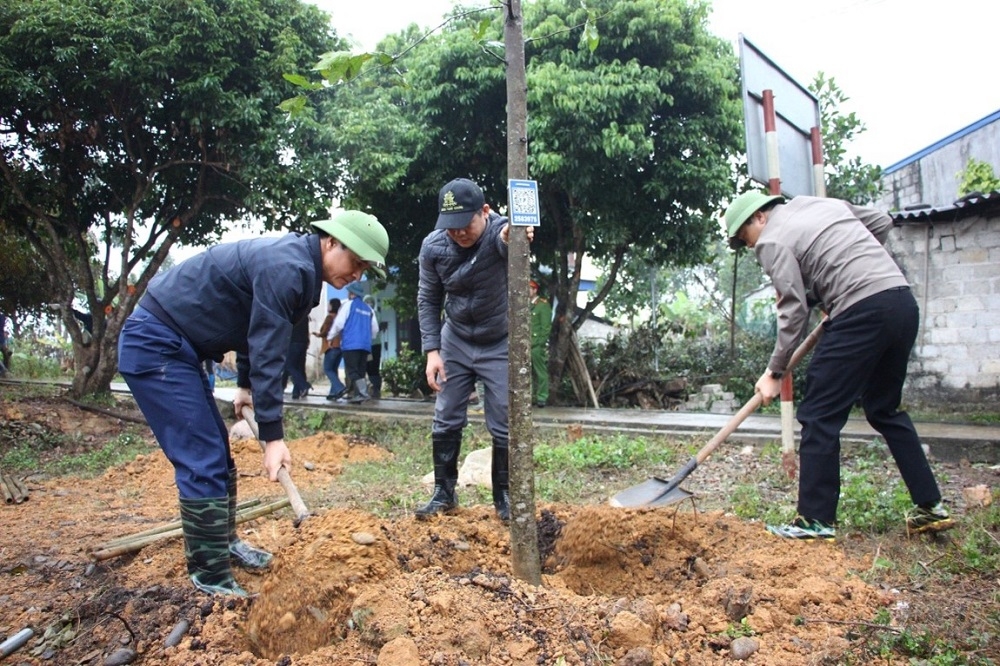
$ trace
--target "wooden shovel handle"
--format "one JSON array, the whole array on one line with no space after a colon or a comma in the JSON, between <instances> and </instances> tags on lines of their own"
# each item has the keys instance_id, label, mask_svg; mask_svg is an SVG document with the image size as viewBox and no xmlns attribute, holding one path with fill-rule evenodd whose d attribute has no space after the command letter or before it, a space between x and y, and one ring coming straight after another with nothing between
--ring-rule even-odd
<instances>
[{"instance_id":1,"label":"wooden shovel handle","mask_svg":"<svg viewBox=\"0 0 1000 666\"><path fill-rule=\"evenodd\" d=\"M757 410L762 405L762 398L760 394L755 392L754 396L749 399L743 406L711 440L696 454L696 460L699 465L705 461L711 453L737 429L747 417ZM826 319L825 317L797 347L789 361L786 371L790 371L795 368L805 355L815 346L822 334L823 324Z\"/></svg>"},{"instance_id":2,"label":"wooden shovel handle","mask_svg":"<svg viewBox=\"0 0 1000 666\"><path fill-rule=\"evenodd\" d=\"M304 519L310 515L299 493L286 468L283 467L278 470L277 479L285 491L295 515L294 525L298 527ZM258 427L253 409L248 406L243 406L241 410L241 414L250 427L253 434L263 449L266 444L260 440Z\"/></svg>"}]
</instances>

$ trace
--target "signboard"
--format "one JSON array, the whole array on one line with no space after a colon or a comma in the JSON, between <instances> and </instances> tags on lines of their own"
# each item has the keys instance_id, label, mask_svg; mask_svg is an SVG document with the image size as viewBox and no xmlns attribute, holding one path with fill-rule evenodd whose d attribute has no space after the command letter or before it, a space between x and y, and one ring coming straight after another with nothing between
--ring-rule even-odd
<instances>
[{"instance_id":1,"label":"signboard","mask_svg":"<svg viewBox=\"0 0 1000 666\"><path fill-rule=\"evenodd\" d=\"M523 180L509 179L508 184L509 206L509 222L515 226L540 226L540 212L537 182L532 180Z\"/></svg>"},{"instance_id":2,"label":"signboard","mask_svg":"<svg viewBox=\"0 0 1000 666\"><path fill-rule=\"evenodd\" d=\"M785 196L816 195L811 142L811 129L820 126L819 100L811 93L795 81L741 34L739 38L741 81L748 166L751 178L767 186L773 174L769 174L762 100L764 90L771 90L774 96L779 166L782 192Z\"/></svg>"}]
</instances>

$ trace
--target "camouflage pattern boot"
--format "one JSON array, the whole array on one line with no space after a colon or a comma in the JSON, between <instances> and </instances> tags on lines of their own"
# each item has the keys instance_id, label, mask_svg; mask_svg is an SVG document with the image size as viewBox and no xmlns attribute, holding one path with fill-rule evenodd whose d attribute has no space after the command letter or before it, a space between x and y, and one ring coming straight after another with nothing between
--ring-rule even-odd
<instances>
[{"instance_id":1,"label":"camouflage pattern boot","mask_svg":"<svg viewBox=\"0 0 1000 666\"><path fill-rule=\"evenodd\" d=\"M228 498L180 499L180 511L188 573L197 590L210 594L230 595L246 597L247 593L233 577L230 561L228 525L229 505Z\"/></svg>"},{"instance_id":2,"label":"camouflage pattern boot","mask_svg":"<svg viewBox=\"0 0 1000 666\"><path fill-rule=\"evenodd\" d=\"M229 550L233 563L245 569L259 571L267 568L272 560L272 554L249 544L238 537L236 532L237 496L237 472L235 468L229 470L227 486L228 492L228 524Z\"/></svg>"}]
</instances>

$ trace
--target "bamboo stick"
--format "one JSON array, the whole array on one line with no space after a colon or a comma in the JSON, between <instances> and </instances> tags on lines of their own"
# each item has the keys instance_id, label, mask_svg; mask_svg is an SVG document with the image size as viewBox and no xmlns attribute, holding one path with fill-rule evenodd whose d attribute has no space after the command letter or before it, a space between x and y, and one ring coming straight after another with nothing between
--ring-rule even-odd
<instances>
[{"instance_id":1,"label":"bamboo stick","mask_svg":"<svg viewBox=\"0 0 1000 666\"><path fill-rule=\"evenodd\" d=\"M6 475L0 474L0 493L1 491L3 496L6 504L14 504L14 498L10 488L9 488Z\"/></svg>"},{"instance_id":2,"label":"bamboo stick","mask_svg":"<svg viewBox=\"0 0 1000 666\"><path fill-rule=\"evenodd\" d=\"M90 557L96 561L101 561L139 550L149 544L164 539L182 535L182 528L177 528L171 530L150 535L111 547L104 546L90 553ZM287 497L272 503L257 507L236 516L236 523L240 524L271 513L291 505Z\"/></svg>"},{"instance_id":3,"label":"bamboo stick","mask_svg":"<svg viewBox=\"0 0 1000 666\"><path fill-rule=\"evenodd\" d=\"M146 530L116 538L104 544L103 548L108 548L117 546L138 539L181 527L181 521L178 519ZM253 498L237 504L237 515L246 509L260 504L260 498Z\"/></svg>"},{"instance_id":4,"label":"bamboo stick","mask_svg":"<svg viewBox=\"0 0 1000 666\"><path fill-rule=\"evenodd\" d=\"M16 503L20 503L28 499L29 496L28 491L21 480L13 476L8 476L7 479L9 484L13 484L14 488L14 499Z\"/></svg>"}]
</instances>

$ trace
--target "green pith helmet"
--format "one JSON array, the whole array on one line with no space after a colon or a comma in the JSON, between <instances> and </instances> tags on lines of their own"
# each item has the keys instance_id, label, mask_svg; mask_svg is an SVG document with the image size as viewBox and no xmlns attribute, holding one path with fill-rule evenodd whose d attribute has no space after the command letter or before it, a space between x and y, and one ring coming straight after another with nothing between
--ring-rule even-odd
<instances>
[{"instance_id":1,"label":"green pith helmet","mask_svg":"<svg viewBox=\"0 0 1000 666\"><path fill-rule=\"evenodd\" d=\"M313 227L335 238L369 264L372 270L380 276L385 278L385 266L389 245L388 233L375 216L356 210L349 210L337 214L332 219L313 222Z\"/></svg>"},{"instance_id":2,"label":"green pith helmet","mask_svg":"<svg viewBox=\"0 0 1000 666\"><path fill-rule=\"evenodd\" d=\"M744 245L743 241L736 238L736 234L742 225L758 210L769 203L776 200L783 202L785 197L778 195L769 195L759 191L749 191L738 196L730 205L725 212L724 231L729 239L730 248L736 249Z\"/></svg>"}]
</instances>

